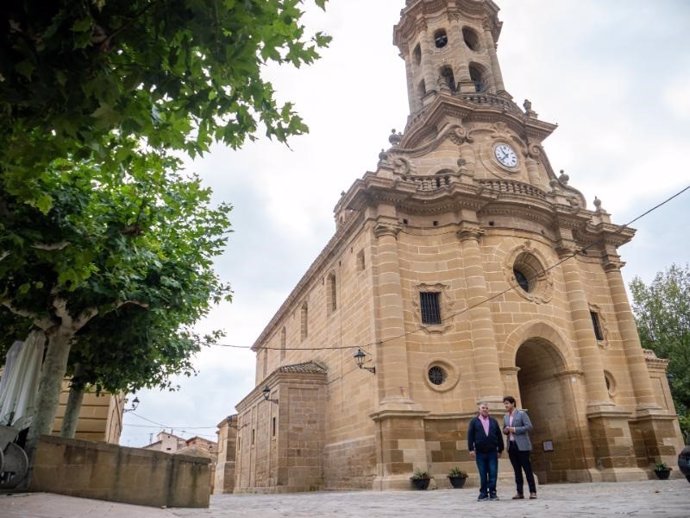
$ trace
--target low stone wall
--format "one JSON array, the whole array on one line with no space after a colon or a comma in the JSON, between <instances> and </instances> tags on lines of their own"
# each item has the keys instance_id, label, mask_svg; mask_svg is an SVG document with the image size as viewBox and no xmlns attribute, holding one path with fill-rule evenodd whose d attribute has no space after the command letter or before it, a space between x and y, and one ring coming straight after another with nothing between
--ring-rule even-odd
<instances>
[{"instance_id":1,"label":"low stone wall","mask_svg":"<svg viewBox=\"0 0 690 518\"><path fill-rule=\"evenodd\" d=\"M70 439L51 436L42 436L37 449L30 489L34 491L48 492L80 497L159 507L208 507L210 498L210 476L209 459L113 445L104 443Z\"/></svg>"}]
</instances>

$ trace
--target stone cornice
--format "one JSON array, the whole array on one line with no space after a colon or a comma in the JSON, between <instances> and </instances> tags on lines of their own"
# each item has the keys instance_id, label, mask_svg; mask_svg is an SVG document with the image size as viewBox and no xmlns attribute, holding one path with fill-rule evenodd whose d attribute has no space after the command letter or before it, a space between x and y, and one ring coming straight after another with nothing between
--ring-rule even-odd
<instances>
[{"instance_id":1,"label":"stone cornice","mask_svg":"<svg viewBox=\"0 0 690 518\"><path fill-rule=\"evenodd\" d=\"M529 139L541 142L556 129L557 125L529 117L517 108L509 110L502 106L486 103L476 103L459 96L455 96L444 94L436 94L435 98L431 104L415 114L410 115L404 135L399 146L401 150L414 149L425 145L429 139L437 138L434 133L438 127L442 126L446 119L455 119L459 125L462 122L479 122L494 123L499 121L503 122L517 135L526 135Z\"/></svg>"}]
</instances>

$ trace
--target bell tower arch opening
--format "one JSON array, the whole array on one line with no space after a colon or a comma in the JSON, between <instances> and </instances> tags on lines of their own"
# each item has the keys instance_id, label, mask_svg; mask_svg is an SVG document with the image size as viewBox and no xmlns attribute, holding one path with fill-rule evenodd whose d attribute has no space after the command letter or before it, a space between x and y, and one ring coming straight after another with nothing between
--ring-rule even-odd
<instances>
[{"instance_id":1,"label":"bell tower arch opening","mask_svg":"<svg viewBox=\"0 0 690 518\"><path fill-rule=\"evenodd\" d=\"M518 349L515 360L518 370L518 383L522 408L527 410L534 427L530 435L533 444L532 457L533 469L540 483L566 482L573 478L568 474L574 470L585 469L584 452L581 447L582 441L577 428L576 407L571 376L567 374L565 362L557 348L548 340L541 338L531 338L524 342Z\"/></svg>"}]
</instances>

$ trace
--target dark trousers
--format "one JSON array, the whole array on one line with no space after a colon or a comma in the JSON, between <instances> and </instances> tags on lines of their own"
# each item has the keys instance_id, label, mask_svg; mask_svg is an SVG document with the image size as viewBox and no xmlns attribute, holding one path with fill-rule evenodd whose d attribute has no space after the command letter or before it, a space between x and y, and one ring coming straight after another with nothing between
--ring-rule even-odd
<instances>
[{"instance_id":1,"label":"dark trousers","mask_svg":"<svg viewBox=\"0 0 690 518\"><path fill-rule=\"evenodd\" d=\"M530 451L520 451L514 441L510 441L508 452L511 463L514 470L517 493L521 495L523 494L523 488L524 484L522 472L524 470L527 480L530 492L531 493L536 493L536 486L530 460Z\"/></svg>"},{"instance_id":2,"label":"dark trousers","mask_svg":"<svg viewBox=\"0 0 690 518\"><path fill-rule=\"evenodd\" d=\"M479 474L481 486L480 487L480 495L483 496L496 495L496 489L498 466L498 456L496 451L491 452L485 453L475 452L475 459Z\"/></svg>"}]
</instances>

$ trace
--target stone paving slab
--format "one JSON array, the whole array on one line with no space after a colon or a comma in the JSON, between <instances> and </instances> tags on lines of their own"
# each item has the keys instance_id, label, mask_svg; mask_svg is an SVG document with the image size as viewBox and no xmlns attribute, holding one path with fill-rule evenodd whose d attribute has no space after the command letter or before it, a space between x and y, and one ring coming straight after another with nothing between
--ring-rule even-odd
<instances>
[{"instance_id":1,"label":"stone paving slab","mask_svg":"<svg viewBox=\"0 0 690 518\"><path fill-rule=\"evenodd\" d=\"M232 518L251 517L255 518L316 517L370 518L443 516L513 517L546 517L550 518L591 517L690 518L690 485L684 478L665 481L653 481L622 483L599 483L563 484L540 486L538 500L513 501L509 498L513 495L505 490L498 502L476 502L477 491L473 488L426 491L392 492L331 492L271 495L214 495L209 509L160 509L41 493L6 495L0 495L0 518L67 518L84 517L107 518Z\"/></svg>"}]
</instances>

